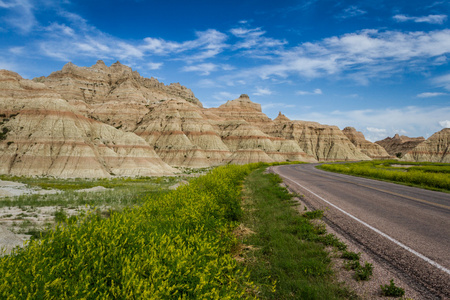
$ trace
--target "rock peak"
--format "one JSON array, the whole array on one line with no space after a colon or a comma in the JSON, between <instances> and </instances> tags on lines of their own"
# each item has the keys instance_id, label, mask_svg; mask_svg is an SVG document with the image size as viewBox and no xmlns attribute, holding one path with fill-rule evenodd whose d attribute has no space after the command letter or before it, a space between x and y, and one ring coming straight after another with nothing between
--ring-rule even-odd
<instances>
[{"instance_id":1,"label":"rock peak","mask_svg":"<svg viewBox=\"0 0 450 300\"><path fill-rule=\"evenodd\" d=\"M99 69L106 70L108 68L104 62L103 60L98 60L95 65L94 65L91 67L95 69Z\"/></svg>"},{"instance_id":2,"label":"rock peak","mask_svg":"<svg viewBox=\"0 0 450 300\"><path fill-rule=\"evenodd\" d=\"M254 110L260 112L262 112L261 105L256 103L252 102L247 94L241 94L239 98L232 100L227 101L226 103L220 106L221 107L231 107L239 109Z\"/></svg>"},{"instance_id":3,"label":"rock peak","mask_svg":"<svg viewBox=\"0 0 450 300\"><path fill-rule=\"evenodd\" d=\"M71 62L69 62L67 63L63 66L62 71L66 71L65 72L72 70L75 67L77 66Z\"/></svg>"},{"instance_id":4,"label":"rock peak","mask_svg":"<svg viewBox=\"0 0 450 300\"><path fill-rule=\"evenodd\" d=\"M274 120L276 122L287 122L291 121L290 119L285 116L285 115L281 113L281 110L278 115Z\"/></svg>"}]
</instances>

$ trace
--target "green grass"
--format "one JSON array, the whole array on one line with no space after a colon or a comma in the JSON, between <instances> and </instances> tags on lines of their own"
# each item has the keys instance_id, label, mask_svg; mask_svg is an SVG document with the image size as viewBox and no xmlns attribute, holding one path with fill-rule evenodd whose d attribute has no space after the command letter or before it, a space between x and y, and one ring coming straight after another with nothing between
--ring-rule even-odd
<instances>
[{"instance_id":1,"label":"green grass","mask_svg":"<svg viewBox=\"0 0 450 300\"><path fill-rule=\"evenodd\" d=\"M397 161L363 161L365 162L338 164L324 164L317 167L323 170L375 179L388 181L401 184L446 192L450 192L450 164L436 163L399 162ZM391 165L413 165L413 167L394 167Z\"/></svg>"},{"instance_id":2,"label":"green grass","mask_svg":"<svg viewBox=\"0 0 450 300\"><path fill-rule=\"evenodd\" d=\"M66 207L73 206L106 206L123 207L137 205L142 205L145 201L145 196L149 194L158 194L167 192L170 187L182 179L181 177L164 177L120 178L91 180L81 179L66 179L44 178L22 177L0 176L1 180L7 180L21 182L33 187L61 190L59 194L46 194L42 195L38 194L24 195L13 197L0 198L0 207L22 207L27 206L31 207L54 206ZM75 190L90 188L102 185L110 190L96 192L78 192Z\"/></svg>"},{"instance_id":3,"label":"green grass","mask_svg":"<svg viewBox=\"0 0 450 300\"><path fill-rule=\"evenodd\" d=\"M44 189L56 189L66 191L85 189L100 186L107 188L112 188L119 189L128 187L137 190L150 186L158 186L163 188L172 185L178 181L178 177L139 177L135 178L129 177L123 177L99 179L84 179L78 178L68 179L64 179L49 177L28 177L20 176L0 175L1 180L21 182L33 187L38 187Z\"/></svg>"},{"instance_id":4,"label":"green grass","mask_svg":"<svg viewBox=\"0 0 450 300\"><path fill-rule=\"evenodd\" d=\"M303 216L292 208L292 197L285 188L279 186L281 179L275 174L264 174L264 168L260 168L249 175L244 184L244 211L243 224L256 233L243 238L243 243L255 249L242 254L250 272L250 278L259 288L255 294L262 299L350 299L357 297L335 282L331 265L331 259L325 245L331 245L342 248L347 248L332 235L325 235L322 227L313 224L310 219L322 217L323 211L310 212Z\"/></svg>"},{"instance_id":5,"label":"green grass","mask_svg":"<svg viewBox=\"0 0 450 300\"><path fill-rule=\"evenodd\" d=\"M73 222L65 222L66 216L60 215L62 223L39 240L32 240L26 248L17 249L10 255L0 257L0 299L214 299L243 299L251 297L248 291L256 289L248 277L248 271L235 261L231 253L238 243L233 233L242 214L240 193L242 180L256 165L250 166L230 166L216 168L207 175L196 179L172 192L148 196L143 206L125 209L121 212L113 212L106 220L93 211L79 217Z\"/></svg>"}]
</instances>

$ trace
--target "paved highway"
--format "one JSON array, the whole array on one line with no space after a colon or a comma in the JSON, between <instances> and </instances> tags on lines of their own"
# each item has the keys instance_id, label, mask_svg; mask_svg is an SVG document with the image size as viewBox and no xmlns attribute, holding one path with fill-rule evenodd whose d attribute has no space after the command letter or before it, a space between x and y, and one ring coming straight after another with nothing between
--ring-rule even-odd
<instances>
[{"instance_id":1,"label":"paved highway","mask_svg":"<svg viewBox=\"0 0 450 300\"><path fill-rule=\"evenodd\" d=\"M286 184L293 190L305 196L305 200L312 208L325 210L326 221L332 226L343 232L356 242L361 244L370 252L383 260L415 282L418 287L429 292L435 298L450 299L450 194L432 191L374 180L327 172L315 168L316 164L306 164L304 165L289 165L272 167L273 171L281 176Z\"/></svg>"}]
</instances>

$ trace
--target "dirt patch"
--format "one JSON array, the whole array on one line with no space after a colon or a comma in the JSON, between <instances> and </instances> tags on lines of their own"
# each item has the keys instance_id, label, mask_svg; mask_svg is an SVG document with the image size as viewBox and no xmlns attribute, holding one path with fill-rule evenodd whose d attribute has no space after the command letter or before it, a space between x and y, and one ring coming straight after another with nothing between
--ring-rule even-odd
<instances>
[{"instance_id":1,"label":"dirt patch","mask_svg":"<svg viewBox=\"0 0 450 300\"><path fill-rule=\"evenodd\" d=\"M407 165L397 164L393 164L391 165L390 166L390 167L403 168L408 168L418 166L420 165Z\"/></svg>"}]
</instances>

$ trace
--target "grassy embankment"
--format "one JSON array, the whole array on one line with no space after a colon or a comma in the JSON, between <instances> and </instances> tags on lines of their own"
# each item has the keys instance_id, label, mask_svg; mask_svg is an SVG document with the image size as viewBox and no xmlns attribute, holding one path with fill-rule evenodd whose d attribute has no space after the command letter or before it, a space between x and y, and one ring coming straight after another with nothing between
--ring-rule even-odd
<instances>
[{"instance_id":1,"label":"grassy embankment","mask_svg":"<svg viewBox=\"0 0 450 300\"><path fill-rule=\"evenodd\" d=\"M292 199L293 195L279 185L281 179L276 175L263 173L265 168L260 168L249 175L245 182L243 207L244 211L243 225L249 228L253 233L242 238L244 244L248 245L252 250L243 252L242 256L250 272L250 278L260 287L258 296L263 299L352 299L357 297L334 281L330 255L325 248L331 245L335 251L341 250L345 252L346 246L331 234L327 234L323 225L312 222L312 218L322 218L323 212L319 211L308 212L301 214L293 208L299 203ZM357 270L363 270L363 266ZM359 266L359 255L357 259Z\"/></svg>"},{"instance_id":2,"label":"grassy embankment","mask_svg":"<svg viewBox=\"0 0 450 300\"><path fill-rule=\"evenodd\" d=\"M387 161L367 161L355 163L337 164L325 164L318 167L323 170L370 178L388 181L401 184L446 192L450 192L450 164L439 163L409 162L401 162L393 160Z\"/></svg>"},{"instance_id":3,"label":"grassy embankment","mask_svg":"<svg viewBox=\"0 0 450 300\"><path fill-rule=\"evenodd\" d=\"M64 298L113 299L167 299L171 298L204 299L243 299L254 285L246 278L248 272L231 256L231 250L238 244L233 232L240 214L240 185L243 179L251 170L251 166L229 166L217 168L208 175L192 180L189 185L181 186L175 191L157 196L149 196L143 206L126 209L122 212L112 213L107 220L91 213L61 225L41 239L32 241L26 248L16 250L13 254L0 258L0 298L5 299L60 299Z\"/></svg>"},{"instance_id":4,"label":"grassy embankment","mask_svg":"<svg viewBox=\"0 0 450 300\"><path fill-rule=\"evenodd\" d=\"M311 223L310 219L321 217L322 211L309 212L301 216L292 207L292 195L278 185L280 180L277 176L263 173L263 164L255 165L219 167L205 176L192 180L190 184L168 193L154 193L142 200L145 204L110 213L106 218L93 212L74 218L67 219L40 239L31 241L28 247L16 250L13 254L0 258L0 299L21 299L29 297L33 299L90 298L115 299L135 298L172 299L236 299L256 297L266 299L347 299L353 296L333 281L329 255L325 249L328 244L343 251L346 247L333 236L327 234L322 226ZM244 243L254 247L254 251L240 252L241 246L234 233L240 219L256 233L245 238ZM261 167L246 180L245 189L244 214L241 206L241 185L244 178L257 167ZM244 263L239 263L235 258L240 254L246 258ZM358 272L365 272L364 267L356 267L355 279Z\"/></svg>"}]
</instances>

